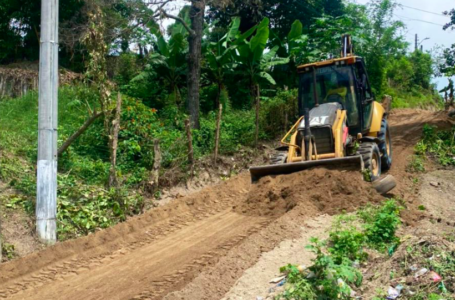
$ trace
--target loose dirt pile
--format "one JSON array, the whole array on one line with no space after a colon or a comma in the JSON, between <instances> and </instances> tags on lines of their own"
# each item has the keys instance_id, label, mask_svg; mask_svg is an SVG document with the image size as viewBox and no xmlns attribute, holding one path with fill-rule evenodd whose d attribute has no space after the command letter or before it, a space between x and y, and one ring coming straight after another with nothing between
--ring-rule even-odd
<instances>
[{"instance_id":1,"label":"loose dirt pile","mask_svg":"<svg viewBox=\"0 0 455 300\"><path fill-rule=\"evenodd\" d=\"M322 168L318 168L288 175L262 178L257 184L253 185L245 202L234 208L236 212L252 216L280 216L284 214L299 205L300 210L310 216L322 213L333 215L345 211L349 211L369 203L377 203L384 199L372 188L371 184L364 181L360 172L354 171L347 171L329 170Z\"/></svg>"}]
</instances>

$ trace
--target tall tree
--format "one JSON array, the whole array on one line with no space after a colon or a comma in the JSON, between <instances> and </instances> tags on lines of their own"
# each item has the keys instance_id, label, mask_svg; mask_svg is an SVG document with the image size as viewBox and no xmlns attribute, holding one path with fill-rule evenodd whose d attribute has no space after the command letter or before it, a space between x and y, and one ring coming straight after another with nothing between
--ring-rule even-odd
<instances>
[{"instance_id":1,"label":"tall tree","mask_svg":"<svg viewBox=\"0 0 455 300\"><path fill-rule=\"evenodd\" d=\"M190 115L190 121L192 128L200 128L199 117L200 83L201 71L202 49L202 40L204 32L204 18L206 10L206 6L209 4L218 5L224 5L228 0L209 1L203 0L189 0L190 4L190 24L180 17L168 13L163 7L172 0L162 2L156 0L155 4L162 3L159 10L164 17L173 19L182 24L188 32L188 42L189 46L188 55L187 93L188 111Z\"/></svg>"},{"instance_id":2,"label":"tall tree","mask_svg":"<svg viewBox=\"0 0 455 300\"><path fill-rule=\"evenodd\" d=\"M190 13L190 25L181 17L169 14L162 5L159 9L163 17L170 18L175 20L184 26L188 33L188 42L189 46L188 55L188 61L187 88L188 86L187 97L188 111L190 115L190 121L192 128L200 128L199 117L199 100L200 96L199 92L200 86L202 47L202 40L204 28L204 19L206 4L206 0L191 0Z\"/></svg>"},{"instance_id":3,"label":"tall tree","mask_svg":"<svg viewBox=\"0 0 455 300\"><path fill-rule=\"evenodd\" d=\"M439 65L440 72L446 76L454 76L455 74L455 44L452 44L450 47L445 49L443 53L443 62ZM449 16L451 17L451 21L446 24L445 25L443 29L446 30L455 30L455 9L453 9L449 11L445 11L444 14Z\"/></svg>"},{"instance_id":4,"label":"tall tree","mask_svg":"<svg viewBox=\"0 0 455 300\"><path fill-rule=\"evenodd\" d=\"M108 138L111 165L109 175L109 187L118 188L118 182L116 168L117 142L118 132L118 127L120 112L120 95L118 98L118 105L116 105L111 96L113 87L107 76L106 58L108 50L104 36L106 31L104 13L99 5L93 2L89 22L89 27L83 41L87 48L89 56L86 77L98 94L100 104L104 117L104 125L105 133ZM114 118L113 112L117 106L116 118Z\"/></svg>"},{"instance_id":5,"label":"tall tree","mask_svg":"<svg viewBox=\"0 0 455 300\"><path fill-rule=\"evenodd\" d=\"M269 18L272 27L280 36L284 36L289 32L294 21L297 19L303 24L304 28L309 28L313 21L313 18L325 15L338 16L342 15L344 8L343 0L317 0L313 1L291 0L283 0L279 1L273 0L233 0L228 6L220 8L218 7L210 7L208 17L211 21L219 22L219 26L225 27L229 24L230 20L233 16L237 16L241 17L241 22L240 31L244 32L251 28L265 17Z\"/></svg>"},{"instance_id":6,"label":"tall tree","mask_svg":"<svg viewBox=\"0 0 455 300\"><path fill-rule=\"evenodd\" d=\"M443 13L451 18L450 22L446 23L443 29L445 30L449 29L454 30L455 28L455 9L451 9L453 10L443 12Z\"/></svg>"}]
</instances>

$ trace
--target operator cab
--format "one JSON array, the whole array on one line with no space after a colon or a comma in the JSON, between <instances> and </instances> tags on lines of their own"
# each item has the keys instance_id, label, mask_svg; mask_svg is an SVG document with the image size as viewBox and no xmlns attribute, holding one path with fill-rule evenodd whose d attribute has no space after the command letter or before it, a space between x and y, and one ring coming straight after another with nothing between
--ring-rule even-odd
<instances>
[{"instance_id":1,"label":"operator cab","mask_svg":"<svg viewBox=\"0 0 455 300\"><path fill-rule=\"evenodd\" d=\"M363 58L350 55L346 57L305 65L298 67L299 77L299 112L300 116L304 115L304 110L307 108L311 109L322 104L329 103L337 103L341 104L343 110L347 110L347 124L349 128L349 134L354 135L360 133L364 134L368 132L371 125L372 117L372 104L374 99L365 69Z\"/></svg>"}]
</instances>

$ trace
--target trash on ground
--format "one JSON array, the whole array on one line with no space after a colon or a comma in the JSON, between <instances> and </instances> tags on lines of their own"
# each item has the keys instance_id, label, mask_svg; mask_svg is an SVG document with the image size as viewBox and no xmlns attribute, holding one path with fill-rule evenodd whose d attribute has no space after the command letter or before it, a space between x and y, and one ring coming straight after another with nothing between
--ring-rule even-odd
<instances>
[{"instance_id":1,"label":"trash on ground","mask_svg":"<svg viewBox=\"0 0 455 300\"><path fill-rule=\"evenodd\" d=\"M298 269L300 273L303 273L305 271L306 267L305 265L300 265L296 268Z\"/></svg>"},{"instance_id":2,"label":"trash on ground","mask_svg":"<svg viewBox=\"0 0 455 300\"><path fill-rule=\"evenodd\" d=\"M386 299L397 299L400 295L401 292L395 288L391 287L389 287L387 294L388 294Z\"/></svg>"},{"instance_id":3,"label":"trash on ground","mask_svg":"<svg viewBox=\"0 0 455 300\"><path fill-rule=\"evenodd\" d=\"M424 268L420 269L415 275L415 278L417 278L427 273L428 271L428 269Z\"/></svg>"},{"instance_id":4,"label":"trash on ground","mask_svg":"<svg viewBox=\"0 0 455 300\"><path fill-rule=\"evenodd\" d=\"M442 278L440 275L433 271L430 272L430 277L433 281L433 282L437 283L435 282L439 282L443 279Z\"/></svg>"},{"instance_id":5,"label":"trash on ground","mask_svg":"<svg viewBox=\"0 0 455 300\"><path fill-rule=\"evenodd\" d=\"M284 278L285 280L285 276L281 276L279 277L274 278L268 283L272 283L275 284L281 282Z\"/></svg>"},{"instance_id":6,"label":"trash on ground","mask_svg":"<svg viewBox=\"0 0 455 300\"><path fill-rule=\"evenodd\" d=\"M284 279L276 285L279 287L283 286L286 282L286 279Z\"/></svg>"}]
</instances>

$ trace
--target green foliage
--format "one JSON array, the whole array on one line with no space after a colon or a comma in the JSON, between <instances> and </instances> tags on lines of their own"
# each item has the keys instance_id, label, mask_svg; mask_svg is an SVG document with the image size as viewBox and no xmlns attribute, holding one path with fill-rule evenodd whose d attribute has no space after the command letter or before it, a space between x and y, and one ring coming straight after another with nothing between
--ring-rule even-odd
<instances>
[{"instance_id":1,"label":"green foliage","mask_svg":"<svg viewBox=\"0 0 455 300\"><path fill-rule=\"evenodd\" d=\"M425 168L424 161L421 156L415 155L413 155L409 163L406 167L406 171L412 173L420 173L425 172ZM420 145L419 148L421 147Z\"/></svg>"},{"instance_id":2,"label":"green foliage","mask_svg":"<svg viewBox=\"0 0 455 300\"><path fill-rule=\"evenodd\" d=\"M19 208L23 208L26 212L31 213L35 212L34 211L34 203L30 198L23 195L10 195L5 203L5 207L8 209L12 209L14 210Z\"/></svg>"},{"instance_id":3,"label":"green foliage","mask_svg":"<svg viewBox=\"0 0 455 300\"><path fill-rule=\"evenodd\" d=\"M237 37L234 44L235 54L235 59L238 64L239 71L244 73L249 79L252 85L253 86L263 81L267 82L272 85L277 84L269 72L273 66L286 64L289 62L289 58L277 58L276 55L279 47L275 46L266 53L265 50L269 37L270 32L269 27L269 18L264 18L260 24L244 34ZM257 33L248 41L247 37L251 36L255 32Z\"/></svg>"},{"instance_id":4,"label":"green foliage","mask_svg":"<svg viewBox=\"0 0 455 300\"><path fill-rule=\"evenodd\" d=\"M392 104L392 108L419 108L424 109L433 107L434 108L442 108L443 106L442 99L440 95L431 90L424 90L420 88L414 87L408 91L404 91L394 88L389 88L385 89L385 93L393 98Z\"/></svg>"},{"instance_id":5,"label":"green foliage","mask_svg":"<svg viewBox=\"0 0 455 300\"><path fill-rule=\"evenodd\" d=\"M370 206L364 209L359 211L358 215L364 222L364 231L367 242L373 247L379 249L384 249L387 245L399 243L399 239L395 235L398 228L401 223L399 215L402 208L399 206L395 200L387 200L383 206L379 207Z\"/></svg>"},{"instance_id":6,"label":"green foliage","mask_svg":"<svg viewBox=\"0 0 455 300\"><path fill-rule=\"evenodd\" d=\"M338 217L329 235L328 244L329 242L329 251L332 256L335 263L341 264L345 258L347 258L352 261L363 261L367 258L367 254L363 250L364 244L366 240L366 236L360 227L354 224L355 220L351 217L343 215Z\"/></svg>"},{"instance_id":7,"label":"green foliage","mask_svg":"<svg viewBox=\"0 0 455 300\"><path fill-rule=\"evenodd\" d=\"M443 59L439 66L439 71L443 74L448 77L455 75L455 44L452 44L451 46L445 49L444 50L443 55ZM451 9L450 11L445 11L444 14L450 17L450 22L446 23L443 29L446 30L454 30L455 28L455 9Z\"/></svg>"},{"instance_id":8,"label":"green foliage","mask_svg":"<svg viewBox=\"0 0 455 300\"><path fill-rule=\"evenodd\" d=\"M429 156L435 158L440 164L444 166L455 165L455 128L448 130L437 130L436 127L425 124L423 130L423 136L421 141L416 145L415 150L416 154L421 157Z\"/></svg>"},{"instance_id":9,"label":"green foliage","mask_svg":"<svg viewBox=\"0 0 455 300\"><path fill-rule=\"evenodd\" d=\"M316 257L313 261L313 265L305 272L300 272L295 266L289 265L280 269L280 271L288 274L288 282L286 286L286 290L280 296L286 299L343 299L350 299L352 289L350 285L360 286L362 282L362 275L358 270L351 266L349 260L345 260L340 264L336 263L330 255L325 254L324 249L325 244L317 239L313 237L311 240L312 244L306 247L311 251L315 253Z\"/></svg>"},{"instance_id":10,"label":"green foliage","mask_svg":"<svg viewBox=\"0 0 455 300\"><path fill-rule=\"evenodd\" d=\"M362 273L353 266L353 261L362 262L368 257L363 248L369 246L382 249L388 244L397 245L399 240L395 235L397 228L400 223L399 216L400 209L395 200L389 200L380 206L369 206L359 211L357 215L342 215L336 218L331 230L327 241L322 242L315 238L310 239L312 244L306 247L316 254L313 265L305 270L292 265L283 266L280 271L287 274L285 290L277 299L351 299L352 285L359 287L362 283Z\"/></svg>"},{"instance_id":11,"label":"green foliage","mask_svg":"<svg viewBox=\"0 0 455 300\"><path fill-rule=\"evenodd\" d=\"M180 107L183 105L182 89L185 87L185 82L187 66L187 62L186 58L187 52L186 34L180 30L173 30L171 37L167 41L159 30L154 30L155 37L152 41L157 51L150 54L146 59L146 63L143 71L138 74L127 84L122 87L123 90L133 96L138 96L147 97L154 96L160 98L158 102L160 107L168 105L176 105ZM164 86L166 93L163 93Z\"/></svg>"},{"instance_id":12,"label":"green foliage","mask_svg":"<svg viewBox=\"0 0 455 300\"><path fill-rule=\"evenodd\" d=\"M260 126L262 133L260 138L267 139L273 139L279 136L283 135L283 133L288 131L293 124L298 120L298 89L287 90L282 90L278 91L275 97L264 99L262 102L260 110Z\"/></svg>"},{"instance_id":13,"label":"green foliage","mask_svg":"<svg viewBox=\"0 0 455 300\"><path fill-rule=\"evenodd\" d=\"M58 226L57 230L59 239L63 240L76 237L87 234L101 228L106 228L110 226L126 219L126 216L136 214L142 212L144 205L143 199L140 195L123 190L119 192L115 190L105 190L99 187L86 185L79 182L72 176L63 175L58 177L58 201L57 214Z\"/></svg>"},{"instance_id":14,"label":"green foliage","mask_svg":"<svg viewBox=\"0 0 455 300\"><path fill-rule=\"evenodd\" d=\"M5 259L9 260L13 259L16 257L15 246L11 244L7 243L1 243L1 248L2 256L7 258Z\"/></svg>"},{"instance_id":15,"label":"green foliage","mask_svg":"<svg viewBox=\"0 0 455 300\"><path fill-rule=\"evenodd\" d=\"M301 299L316 300L318 296L316 293L312 284L307 278L303 277L301 272L299 271L297 267L292 265L284 266L280 270L281 273L287 273L287 284L291 286L283 292L280 296L276 297L276 299L281 299L283 298L287 300L297 299Z\"/></svg>"},{"instance_id":16,"label":"green foliage","mask_svg":"<svg viewBox=\"0 0 455 300\"><path fill-rule=\"evenodd\" d=\"M393 97L392 108L418 108L437 107L442 108L442 98L437 92L435 86L431 84L431 78L434 73L433 68L433 60L430 54L415 51L411 54L394 59L389 60L386 69L388 81L388 85L383 91Z\"/></svg>"},{"instance_id":17,"label":"green foliage","mask_svg":"<svg viewBox=\"0 0 455 300\"><path fill-rule=\"evenodd\" d=\"M158 138L163 154L163 165L167 166L174 160L182 156L184 149L173 147L179 144L177 141L182 138L182 131L180 130L183 122L178 118L183 118L178 113L173 117L178 119L171 124L166 124L159 118L157 110L146 106L136 99L125 97L123 106L121 124L121 130L119 134L119 168L124 172L141 168L151 169L153 162L153 140Z\"/></svg>"},{"instance_id":18,"label":"green foliage","mask_svg":"<svg viewBox=\"0 0 455 300\"><path fill-rule=\"evenodd\" d=\"M221 124L220 139L220 153L229 155L237 152L241 146L252 146L254 143L254 120L255 116L253 111L247 111L238 110L234 111L229 111L223 114L223 120ZM197 150L197 156L200 156L206 153L210 153L214 147L214 140L216 125L216 115L214 111L201 120L201 129L193 131L194 145Z\"/></svg>"}]
</instances>

